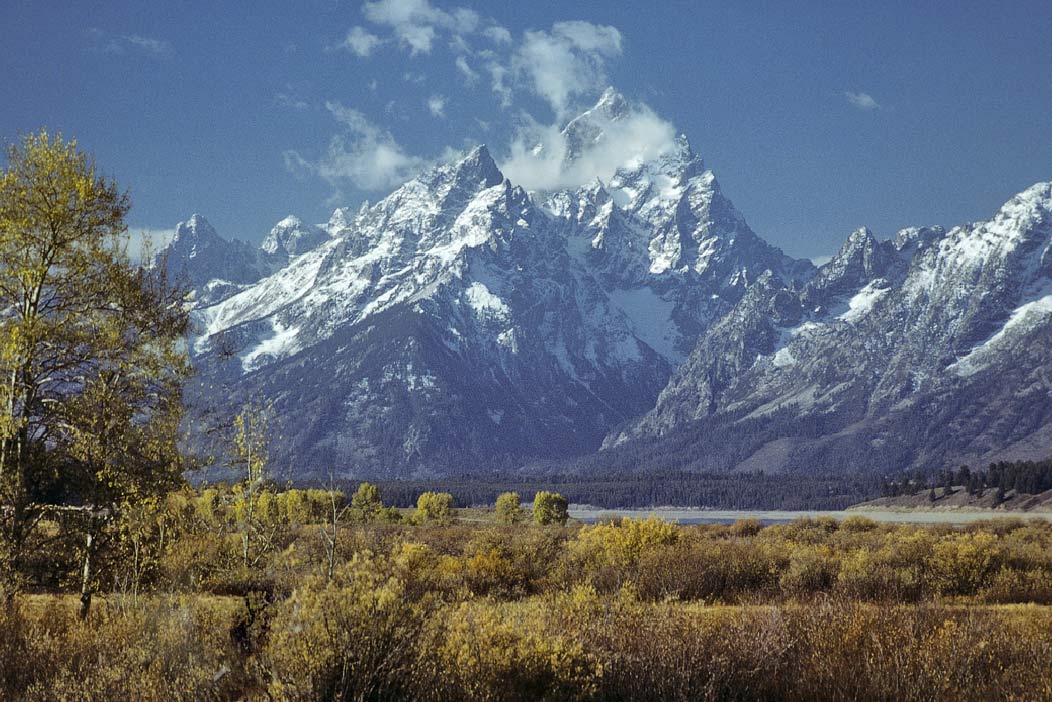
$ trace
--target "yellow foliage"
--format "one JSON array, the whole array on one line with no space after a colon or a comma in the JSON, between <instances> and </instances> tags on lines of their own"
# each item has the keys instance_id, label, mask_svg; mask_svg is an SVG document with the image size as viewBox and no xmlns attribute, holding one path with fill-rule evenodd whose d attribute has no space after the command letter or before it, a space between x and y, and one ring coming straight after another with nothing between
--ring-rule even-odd
<instances>
[{"instance_id":1,"label":"yellow foliage","mask_svg":"<svg viewBox=\"0 0 1052 702\"><path fill-rule=\"evenodd\" d=\"M581 530L576 539L577 546L593 552L602 564L628 567L636 565L645 552L656 547L675 543L680 535L677 525L652 516L645 519L624 519L616 524L603 524L587 527Z\"/></svg>"}]
</instances>

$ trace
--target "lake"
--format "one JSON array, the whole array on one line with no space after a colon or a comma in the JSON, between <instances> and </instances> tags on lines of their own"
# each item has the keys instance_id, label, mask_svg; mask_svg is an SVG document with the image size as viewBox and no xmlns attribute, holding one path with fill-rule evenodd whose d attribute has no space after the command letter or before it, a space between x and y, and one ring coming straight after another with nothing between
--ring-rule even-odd
<instances>
[{"instance_id":1,"label":"lake","mask_svg":"<svg viewBox=\"0 0 1052 702\"><path fill-rule=\"evenodd\" d=\"M644 509L605 509L580 505L571 505L568 511L571 518L592 524L601 518L616 516L639 518L654 516L684 525L697 524L730 524L743 519L756 519L765 524L787 523L800 518L831 517L839 521L851 516L864 516L878 522L914 524L942 524L961 525L986 520L1002 518L1041 519L1052 520L1052 512L1033 512L905 511L849 510L810 511L748 510L715 510L666 508Z\"/></svg>"}]
</instances>

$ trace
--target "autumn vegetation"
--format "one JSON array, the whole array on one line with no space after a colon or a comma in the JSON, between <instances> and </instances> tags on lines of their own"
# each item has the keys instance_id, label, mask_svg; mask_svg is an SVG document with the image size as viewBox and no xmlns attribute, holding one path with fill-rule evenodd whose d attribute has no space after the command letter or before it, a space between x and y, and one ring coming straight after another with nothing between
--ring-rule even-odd
<instances>
[{"instance_id":1,"label":"autumn vegetation","mask_svg":"<svg viewBox=\"0 0 1052 702\"><path fill-rule=\"evenodd\" d=\"M1052 561L1052 523L1001 519L964 528L884 525L859 517L764 526L750 520L728 525L677 526L660 520L611 519L599 524L538 524L526 503L512 523L494 509L445 509L449 499L431 495L416 509L390 510L367 482L350 498L320 489L247 489L241 484L178 489L126 519L121 547L99 560L98 603L83 622L65 593L79 566L78 554L36 549L24 572L25 590L0 610L0 699L558 700L911 699L1048 699L1052 692L1052 607ZM55 526L43 524L41 539Z\"/></svg>"},{"instance_id":2,"label":"autumn vegetation","mask_svg":"<svg viewBox=\"0 0 1052 702\"><path fill-rule=\"evenodd\" d=\"M367 482L350 498L323 490L246 490L243 484L178 489L127 519L120 548L99 559L98 603L83 621L65 592L79 565L77 554L35 549L24 573L25 589L0 611L0 699L557 700L779 699L810 700L1046 699L1052 692L1052 607L1052 546L1052 523L1003 519L965 528L881 525L859 516L839 522L821 519L766 526L748 520L729 525L678 526L656 519L613 519L593 525L537 523L527 503L513 522L493 509L453 509L448 496L431 495L416 509L390 510Z\"/></svg>"},{"instance_id":3,"label":"autumn vegetation","mask_svg":"<svg viewBox=\"0 0 1052 702\"><path fill-rule=\"evenodd\" d=\"M188 322L183 292L156 269L139 267L127 255L124 221L129 201L73 143L41 131L10 147L0 191L0 700L361 700L1052 700L1052 523L1003 519L965 528L885 525L860 516L844 520L806 519L770 527L751 520L728 525L679 526L656 519L609 519L585 526L569 518L567 497L552 490L500 494L491 505L468 508L440 489L420 490L412 508L393 508L376 485L298 489L268 481L270 430L266 405L250 405L209 429L219 449L206 457L183 455L180 385L189 372L183 342ZM190 483L195 465L219 463L238 478L219 484Z\"/></svg>"}]
</instances>

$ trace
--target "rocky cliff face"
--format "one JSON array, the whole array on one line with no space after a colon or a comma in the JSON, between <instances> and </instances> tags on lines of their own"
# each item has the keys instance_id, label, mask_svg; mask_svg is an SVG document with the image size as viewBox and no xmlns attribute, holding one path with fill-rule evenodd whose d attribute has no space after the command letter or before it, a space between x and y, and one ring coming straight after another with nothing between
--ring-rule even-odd
<instances>
[{"instance_id":1,"label":"rocky cliff face","mask_svg":"<svg viewBox=\"0 0 1052 702\"><path fill-rule=\"evenodd\" d=\"M618 469L797 470L880 470L1047 455L1052 437L1052 378L1048 377L1052 306L1052 186L1040 183L1012 199L990 221L954 228L910 228L883 242L863 227L821 268L788 257L753 233L683 136L623 151L611 177L549 192L527 192L506 179L484 145L415 178L374 205L336 210L327 224L313 227L292 216L277 224L259 248L224 240L198 215L181 225L163 260L196 288L192 353L200 385L190 393L194 405L228 414L247 401L272 403L276 415L275 468L289 475L367 474L406 475L507 468L598 453L594 465ZM566 124L557 160L565 174L577 172L638 112L621 95L608 90L594 107Z\"/></svg>"},{"instance_id":2,"label":"rocky cliff face","mask_svg":"<svg viewBox=\"0 0 1052 702\"><path fill-rule=\"evenodd\" d=\"M194 313L197 332L190 346L203 384L195 399L233 407L251 397L272 400L281 430L277 459L299 475L349 472L403 474L515 466L534 460L581 455L595 450L609 430L646 412L704 330L730 310L765 271L802 284L815 273L810 263L792 260L756 236L722 193L711 174L682 137L658 153L629 154L610 182L548 193L528 193L506 180L485 146L414 179L374 205L357 211L338 209L323 230L287 218L270 233L257 259L273 271L258 278L210 264L193 273L201 292ZM568 167L632 109L617 93L607 92L597 105L565 128ZM200 255L183 256L179 241L172 245L193 268Z\"/></svg>"},{"instance_id":3,"label":"rocky cliff face","mask_svg":"<svg viewBox=\"0 0 1052 702\"><path fill-rule=\"evenodd\" d=\"M606 438L607 450L660 454L671 441L709 466L724 469L808 470L897 469L1048 455L1052 433L1052 378L1047 371L1052 295L1052 184L1038 184L1011 199L990 221L952 229L909 229L882 243L865 229L854 232L837 255L805 285L795 285L771 273L756 283L734 308L705 334L665 388L653 410Z\"/></svg>"}]
</instances>

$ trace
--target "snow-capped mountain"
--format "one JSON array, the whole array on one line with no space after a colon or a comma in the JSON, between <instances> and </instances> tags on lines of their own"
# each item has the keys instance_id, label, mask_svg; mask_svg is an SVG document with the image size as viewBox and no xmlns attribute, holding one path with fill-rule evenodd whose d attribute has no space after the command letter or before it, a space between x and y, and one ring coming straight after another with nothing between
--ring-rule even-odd
<instances>
[{"instance_id":1,"label":"snow-capped mountain","mask_svg":"<svg viewBox=\"0 0 1052 702\"><path fill-rule=\"evenodd\" d=\"M290 215L274 226L263 241L260 248L267 256L273 268L279 268L288 264L291 259L308 252L322 245L330 239L329 233L323 228L307 224L295 216Z\"/></svg>"},{"instance_id":2,"label":"snow-capped mountain","mask_svg":"<svg viewBox=\"0 0 1052 702\"><path fill-rule=\"evenodd\" d=\"M535 461L597 454L596 465L626 469L886 470L1046 455L1052 437L1052 276L1052 185L1039 184L1012 198L992 220L946 231L938 227L905 229L884 242L864 227L852 233L836 256L820 268L788 257L753 233L683 136L655 141L624 139L623 130L640 115L621 95L608 90L595 106L568 123L557 145L538 144L534 153L555 158L565 175L581 174L610 143L630 143L607 179L566 178L583 186L529 193L506 178L484 145L413 179L374 205L335 210L328 223L315 228L291 216L276 225L260 248L224 240L198 215L180 226L165 259L172 270L183 270L196 289L192 354L201 385L189 393L194 405L227 413L247 401L271 403L275 412L274 470L293 476L426 474L519 467Z\"/></svg>"},{"instance_id":3,"label":"snow-capped mountain","mask_svg":"<svg viewBox=\"0 0 1052 702\"><path fill-rule=\"evenodd\" d=\"M295 256L316 247L329 239L328 233L320 228L306 225L292 215L277 224L258 248L242 241L222 239L204 217L194 213L188 220L177 225L175 235L171 243L154 256L153 265L163 265L174 280L193 289L198 305L204 305L217 302L281 269Z\"/></svg>"},{"instance_id":4,"label":"snow-capped mountain","mask_svg":"<svg viewBox=\"0 0 1052 702\"><path fill-rule=\"evenodd\" d=\"M716 469L893 470L1046 456L1052 446L1052 275L1052 184L1041 183L1010 199L990 221L953 228L908 229L881 243L865 228L853 233L838 254L803 287L770 273L759 280L727 315L707 331L646 416L612 433L605 442L611 461L618 452L635 457L665 455L675 444L685 464Z\"/></svg>"},{"instance_id":5,"label":"snow-capped mountain","mask_svg":"<svg viewBox=\"0 0 1052 702\"><path fill-rule=\"evenodd\" d=\"M191 231L208 246L178 237L168 257L184 263L199 291L191 350L203 384L198 403L220 402L232 407L250 398L271 400L278 416L277 468L301 475L355 472L401 474L518 466L531 460L579 455L595 450L608 431L652 409L659 393L705 329L731 310L766 270L802 286L815 274L810 262L792 260L754 235L683 136L658 152L625 152L624 163L609 180L558 192L528 193L507 180L484 146L410 181L373 206L336 211L327 225L316 229L289 218L276 226L255 258L204 254L222 250L197 218ZM564 133L568 169L635 109L610 90L595 107L569 123Z\"/></svg>"}]
</instances>

